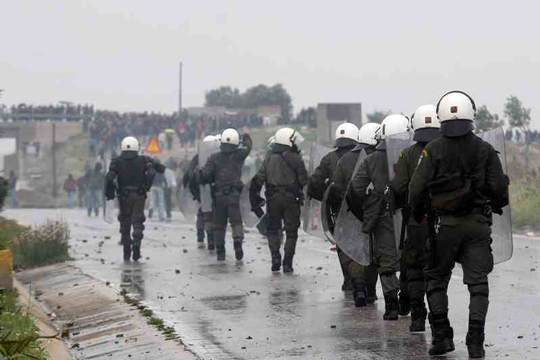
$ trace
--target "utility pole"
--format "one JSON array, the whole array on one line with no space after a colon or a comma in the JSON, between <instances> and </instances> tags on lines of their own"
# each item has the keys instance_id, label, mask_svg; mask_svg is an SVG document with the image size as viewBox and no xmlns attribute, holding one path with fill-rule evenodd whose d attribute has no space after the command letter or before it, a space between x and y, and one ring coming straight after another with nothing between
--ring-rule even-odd
<instances>
[{"instance_id":1,"label":"utility pole","mask_svg":"<svg viewBox=\"0 0 540 360\"><path fill-rule=\"evenodd\" d=\"M52 151L51 149L52 157L52 170L53 184L52 195L55 199L58 195L57 190L57 179L56 166L57 168L56 159L56 125L53 121L52 128Z\"/></svg>"},{"instance_id":2,"label":"utility pole","mask_svg":"<svg viewBox=\"0 0 540 360\"><path fill-rule=\"evenodd\" d=\"M179 115L181 114L182 110L182 84L183 68L183 64L181 61L179 64L179 81L178 108Z\"/></svg>"}]
</instances>

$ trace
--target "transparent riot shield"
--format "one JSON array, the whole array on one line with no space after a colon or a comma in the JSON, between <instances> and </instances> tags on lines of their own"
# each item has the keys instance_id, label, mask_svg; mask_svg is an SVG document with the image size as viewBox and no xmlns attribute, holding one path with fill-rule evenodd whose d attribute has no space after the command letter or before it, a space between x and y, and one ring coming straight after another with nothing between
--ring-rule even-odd
<instances>
[{"instance_id":1,"label":"transparent riot shield","mask_svg":"<svg viewBox=\"0 0 540 360\"><path fill-rule=\"evenodd\" d=\"M190 221L190 222L194 220L200 206L200 203L193 199L193 195L191 194L190 190L181 185L178 194L178 200L179 208L183 215L186 220Z\"/></svg>"},{"instance_id":2,"label":"transparent riot shield","mask_svg":"<svg viewBox=\"0 0 540 360\"><path fill-rule=\"evenodd\" d=\"M199 142L198 150L199 158L199 166L201 170L204 167L210 156L220 151L220 143L216 141L210 141L208 142ZM200 190L201 210L204 212L212 212L212 202L211 185L206 184L204 185L200 185Z\"/></svg>"},{"instance_id":3,"label":"transparent riot shield","mask_svg":"<svg viewBox=\"0 0 540 360\"><path fill-rule=\"evenodd\" d=\"M393 180L395 173L395 165L397 164L400 155L403 150L409 147L414 144L413 135L415 134L411 131L412 132L405 132L388 136L386 138L386 148L388 164L389 174L389 180Z\"/></svg>"},{"instance_id":4,"label":"transparent riot shield","mask_svg":"<svg viewBox=\"0 0 540 360\"><path fill-rule=\"evenodd\" d=\"M493 214L492 234L491 235L493 241L491 245L493 252L494 262L497 264L510 260L512 256L513 252L512 223L511 220L511 210L510 205L503 208L503 215ZM505 139L503 128L498 128L490 131L476 134L485 141L491 144L498 153L502 166L503 171L507 174L507 165Z\"/></svg>"},{"instance_id":5,"label":"transparent riot shield","mask_svg":"<svg viewBox=\"0 0 540 360\"><path fill-rule=\"evenodd\" d=\"M304 210L303 229L308 233L321 239L326 239L323 229L321 213L321 201L307 197ZM317 166L320 164L322 158L333 149L314 143L311 146L308 174L312 175Z\"/></svg>"},{"instance_id":6,"label":"transparent riot shield","mask_svg":"<svg viewBox=\"0 0 540 360\"><path fill-rule=\"evenodd\" d=\"M340 208L338 217L335 223L333 238L337 246L354 261L366 266L372 262L372 252L373 246L371 236L362 232L362 223L353 213L350 209L345 196ZM354 170L352 180L367 155L363 149L359 156ZM350 182L346 194L352 191Z\"/></svg>"},{"instance_id":7,"label":"transparent riot shield","mask_svg":"<svg viewBox=\"0 0 540 360\"><path fill-rule=\"evenodd\" d=\"M105 222L109 224L113 224L117 219L118 215L118 210L119 208L117 199L112 200L108 200L104 199L103 218Z\"/></svg>"},{"instance_id":8,"label":"transparent riot shield","mask_svg":"<svg viewBox=\"0 0 540 360\"><path fill-rule=\"evenodd\" d=\"M240 197L240 208L243 222L246 227L252 227L256 226L260 219L251 211L250 190L252 179L245 184ZM264 196L264 187L261 191L261 195Z\"/></svg>"},{"instance_id":9,"label":"transparent riot shield","mask_svg":"<svg viewBox=\"0 0 540 360\"><path fill-rule=\"evenodd\" d=\"M402 151L414 144L413 136L415 132L409 131L411 132L406 132L388 136L386 138L386 146L389 176L390 181L395 177L395 168ZM403 223L403 219L401 210L393 210L393 220L394 232L397 248L399 251L402 236L406 236L406 234L402 235L402 231L406 231L407 227Z\"/></svg>"}]
</instances>

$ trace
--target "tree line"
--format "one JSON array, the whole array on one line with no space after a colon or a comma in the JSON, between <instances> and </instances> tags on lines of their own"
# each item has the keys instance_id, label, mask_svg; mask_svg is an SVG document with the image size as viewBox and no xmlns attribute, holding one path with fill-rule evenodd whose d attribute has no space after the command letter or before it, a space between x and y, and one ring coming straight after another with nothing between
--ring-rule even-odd
<instances>
[{"instance_id":1,"label":"tree line","mask_svg":"<svg viewBox=\"0 0 540 360\"><path fill-rule=\"evenodd\" d=\"M214 106L220 106L229 109L255 109L261 106L281 106L281 118L279 122L282 124L287 124L291 122L292 116L292 98L282 84L276 84L272 86L268 86L263 84L260 84L249 88L242 93L238 88L233 88L230 86L222 86L218 88L207 91L205 95L205 106L211 107Z\"/></svg>"}]
</instances>

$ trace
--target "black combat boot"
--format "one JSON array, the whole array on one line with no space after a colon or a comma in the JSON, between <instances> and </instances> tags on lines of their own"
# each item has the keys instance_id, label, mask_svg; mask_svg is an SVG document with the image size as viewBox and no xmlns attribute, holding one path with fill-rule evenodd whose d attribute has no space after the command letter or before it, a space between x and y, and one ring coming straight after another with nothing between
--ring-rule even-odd
<instances>
[{"instance_id":1,"label":"black combat boot","mask_svg":"<svg viewBox=\"0 0 540 360\"><path fill-rule=\"evenodd\" d=\"M271 271L274 272L279 272L281 268L281 265L282 259L280 251L272 251L271 254L272 258L272 262Z\"/></svg>"},{"instance_id":2,"label":"black combat boot","mask_svg":"<svg viewBox=\"0 0 540 360\"><path fill-rule=\"evenodd\" d=\"M208 243L207 247L209 251L213 251L215 248L214 239L214 235L212 231L208 231L207 234L207 243Z\"/></svg>"},{"instance_id":3,"label":"black combat boot","mask_svg":"<svg viewBox=\"0 0 540 360\"><path fill-rule=\"evenodd\" d=\"M355 287L354 291L354 295L355 307L363 307L367 306L367 302L366 289L364 285L359 285Z\"/></svg>"},{"instance_id":4,"label":"black combat boot","mask_svg":"<svg viewBox=\"0 0 540 360\"><path fill-rule=\"evenodd\" d=\"M404 293L405 292L400 292L399 297L399 315L404 316L406 316L410 313L411 309L410 299L409 295Z\"/></svg>"},{"instance_id":5,"label":"black combat boot","mask_svg":"<svg viewBox=\"0 0 540 360\"><path fill-rule=\"evenodd\" d=\"M294 271L293 266L293 256L295 255L285 253L283 261L283 272L286 273L291 273Z\"/></svg>"},{"instance_id":6,"label":"black combat boot","mask_svg":"<svg viewBox=\"0 0 540 360\"><path fill-rule=\"evenodd\" d=\"M398 298L396 293L393 294L385 295L385 313L383 316L383 320L398 320L399 316L399 309Z\"/></svg>"},{"instance_id":7,"label":"black combat boot","mask_svg":"<svg viewBox=\"0 0 540 360\"><path fill-rule=\"evenodd\" d=\"M474 359L479 358L484 358L485 354L484 345L483 347L485 336L484 331L484 327L482 326L469 325L469 330L466 336L466 344L468 349L469 357Z\"/></svg>"},{"instance_id":8,"label":"black combat boot","mask_svg":"<svg viewBox=\"0 0 540 360\"><path fill-rule=\"evenodd\" d=\"M378 298L376 292L376 285L374 284L370 284L366 286L367 294L366 299L368 304L374 304L375 302Z\"/></svg>"},{"instance_id":9,"label":"black combat boot","mask_svg":"<svg viewBox=\"0 0 540 360\"><path fill-rule=\"evenodd\" d=\"M123 247L123 258L125 262L129 262L131 259L131 255L132 251L131 247L131 243L127 242L124 242L122 243Z\"/></svg>"},{"instance_id":10,"label":"black combat boot","mask_svg":"<svg viewBox=\"0 0 540 360\"><path fill-rule=\"evenodd\" d=\"M124 261L130 261L131 259L131 255L132 251L131 246L132 248L132 242L131 237L128 233L124 233L121 235L121 239L119 243L123 248L123 255Z\"/></svg>"},{"instance_id":11,"label":"black combat boot","mask_svg":"<svg viewBox=\"0 0 540 360\"><path fill-rule=\"evenodd\" d=\"M141 253L140 250L141 246L140 242L134 242L132 246L133 255L133 259L134 261L138 261L141 257Z\"/></svg>"},{"instance_id":12,"label":"black combat boot","mask_svg":"<svg viewBox=\"0 0 540 360\"><path fill-rule=\"evenodd\" d=\"M241 261L242 260L244 255L242 247L242 239L234 239L234 243L235 256L237 261Z\"/></svg>"},{"instance_id":13,"label":"black combat boot","mask_svg":"<svg viewBox=\"0 0 540 360\"><path fill-rule=\"evenodd\" d=\"M216 254L217 252L217 261L225 261L226 257L225 247L223 246L217 246L216 249L217 249Z\"/></svg>"},{"instance_id":14,"label":"black combat boot","mask_svg":"<svg viewBox=\"0 0 540 360\"><path fill-rule=\"evenodd\" d=\"M425 322L427 315L427 311L423 302L411 302L411 319L410 332L425 332Z\"/></svg>"},{"instance_id":15,"label":"black combat boot","mask_svg":"<svg viewBox=\"0 0 540 360\"><path fill-rule=\"evenodd\" d=\"M198 229L197 232L197 242L200 243L204 242L204 230Z\"/></svg>"},{"instance_id":16,"label":"black combat boot","mask_svg":"<svg viewBox=\"0 0 540 360\"><path fill-rule=\"evenodd\" d=\"M454 351L453 332L446 314L435 315L429 314L429 318L430 324L432 331L432 345L429 350L429 355L442 355L448 352Z\"/></svg>"}]
</instances>

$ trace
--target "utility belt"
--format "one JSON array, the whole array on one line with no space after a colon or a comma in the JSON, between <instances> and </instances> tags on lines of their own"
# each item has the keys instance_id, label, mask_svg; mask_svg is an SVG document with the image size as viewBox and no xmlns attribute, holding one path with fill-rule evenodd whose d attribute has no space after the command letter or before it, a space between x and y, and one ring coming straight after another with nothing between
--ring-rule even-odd
<instances>
[{"instance_id":1,"label":"utility belt","mask_svg":"<svg viewBox=\"0 0 540 360\"><path fill-rule=\"evenodd\" d=\"M214 196L229 196L240 195L241 191L242 188L238 186L225 186L218 188L214 188L213 193Z\"/></svg>"},{"instance_id":2,"label":"utility belt","mask_svg":"<svg viewBox=\"0 0 540 360\"><path fill-rule=\"evenodd\" d=\"M434 208L433 211L440 215L460 216L467 215L482 215L488 217L492 216L493 210L492 212L492 207L488 204L484 204L486 205L478 205L471 209L463 211L451 211L446 209L442 209Z\"/></svg>"},{"instance_id":3,"label":"utility belt","mask_svg":"<svg viewBox=\"0 0 540 360\"><path fill-rule=\"evenodd\" d=\"M123 188L122 188L119 193L119 196L122 197L127 197L131 194L134 193L140 196L146 196L146 191L144 187L140 187L128 186Z\"/></svg>"},{"instance_id":4,"label":"utility belt","mask_svg":"<svg viewBox=\"0 0 540 360\"><path fill-rule=\"evenodd\" d=\"M291 194L295 196L298 196L300 192L301 193L303 198L303 193L301 192L297 186L293 185L271 185L266 187L266 189L265 194L267 198L274 196L274 195L279 193L284 194Z\"/></svg>"}]
</instances>

